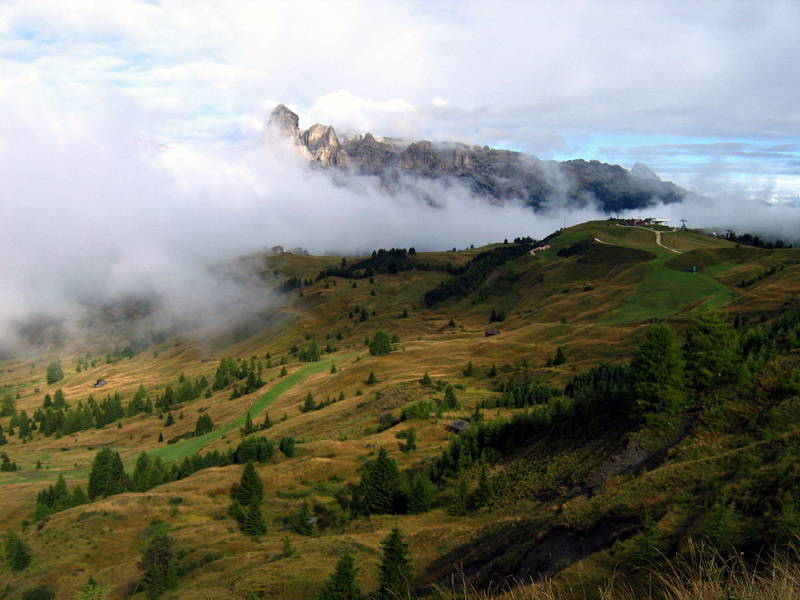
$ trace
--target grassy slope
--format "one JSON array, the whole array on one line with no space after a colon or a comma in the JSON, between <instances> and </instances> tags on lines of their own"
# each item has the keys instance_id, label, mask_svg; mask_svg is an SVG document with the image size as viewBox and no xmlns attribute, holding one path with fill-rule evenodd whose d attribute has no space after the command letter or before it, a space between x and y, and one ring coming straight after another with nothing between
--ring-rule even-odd
<instances>
[{"instance_id":1,"label":"grassy slope","mask_svg":"<svg viewBox=\"0 0 800 600\"><path fill-rule=\"evenodd\" d=\"M776 311L797 288L793 266L742 292L719 283L731 272L767 270L776 259L791 264L791 251L764 255L744 249L732 255L726 242L686 232L663 233L662 243L688 253L680 256L656 246L653 232L608 226L603 222L575 226L552 240L553 250L515 261L514 271L520 278L507 286L486 287L479 296L424 310L421 295L447 275L416 271L358 281L356 288L341 278L290 293L277 311L280 322L236 336L228 344L217 334L203 334L204 343L172 339L160 347L158 359L147 352L119 363L75 374L73 361L87 350L78 346L61 355L68 376L56 386L46 386L41 379L50 356L4 362L3 387L21 395L18 405L31 415L45 394L61 386L70 402L86 398L96 377L107 377L109 385L102 394L120 391L128 400L141 382L153 396L184 372L189 377L212 376L218 360L227 353L242 357L287 354L290 344L303 345L312 332L324 347L328 337L339 349L322 363L289 365L290 376L280 379L277 367L265 372L268 391L231 401L227 390L181 407L184 417L168 432L154 416L123 419L122 426L88 431L57 440L38 436L24 447L14 436L4 448L25 470L0 475L4 496L0 527L15 528L30 515L37 490L54 480L57 471L76 483L84 479L98 445L118 448L129 466L141 449L172 461L198 449L234 448L246 409L255 420L268 408L275 426L268 433L271 439L290 434L304 440L294 460L279 457L259 469L269 492L264 508L271 531L258 543L243 537L226 517L230 486L238 479L241 467L210 469L144 494L128 494L54 515L41 529L31 528L23 537L34 549L34 563L21 577L2 570L0 580L18 591L36 580L68 596L83 583L86 571L113 585L115 595L138 576L136 560L157 523L169 523L180 544L200 557L208 548L222 553L223 558L183 578L178 597L240 598L248 590L274 599L306 596L317 589L333 567L340 547L348 544L362 566L359 577L365 590L374 586L380 541L393 524L399 523L410 540L417 571L504 524L518 523L523 513L542 515L526 526L531 536L539 535L548 522L578 523L605 513L574 492L562 475L580 465L584 473L604 466L602 458L616 452L601 439L585 448L562 448L555 462L546 447L541 469L525 467L525 485L561 490L543 502L523 495L513 504L466 519L448 516L440 509L426 515L356 520L341 533L330 529L318 538L291 537L298 556L281 560L282 523L307 498L319 514L336 513L335 490L358 481L357 467L374 452L373 444L384 444L405 468L434 457L449 437L441 422L416 422L375 434L378 415L420 398L438 396L415 382L425 373L459 383L464 410L445 419L468 414L479 400L492 394L493 383L484 374L492 364L514 370L525 358L538 381L562 384L574 373L600 360L623 360L633 346L643 319L686 315L706 304L720 305L731 300L744 311ZM338 265L341 259L282 255L262 258L267 284L293 276L313 279L320 269ZM616 494L602 494L597 501L636 511L649 502L658 486L630 477L609 483ZM384 358L369 357L362 342L380 327L401 337L399 350ZM168 446L155 442L161 430L166 438L192 429L203 407L219 427L214 433ZM346 400L318 412L302 414L297 411L308 391L318 400L344 392ZM615 561L611 555L601 553L586 560L582 576L596 582ZM395 432L412 425L419 431L420 449L412 456L400 453ZM587 257L558 258L558 249L595 236L611 246L594 244ZM483 337L491 308L506 310L501 337ZM440 263L464 263L478 251L419 256ZM569 363L559 368L543 367L559 345L565 349ZM692 252L710 253L694 275L683 270ZM376 312L366 323L348 316L356 306ZM674 477L692 476L692 461L675 466ZM469 360L480 375L467 380L460 373ZM364 383L371 370L381 381L372 387ZM32 470L39 459L46 469ZM397 318L406 309L409 319Z\"/></svg>"}]
</instances>

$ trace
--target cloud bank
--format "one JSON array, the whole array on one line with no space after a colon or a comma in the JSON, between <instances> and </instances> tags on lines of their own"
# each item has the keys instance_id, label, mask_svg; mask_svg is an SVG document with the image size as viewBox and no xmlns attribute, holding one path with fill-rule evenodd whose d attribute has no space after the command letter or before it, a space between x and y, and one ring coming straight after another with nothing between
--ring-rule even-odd
<instances>
[{"instance_id":1,"label":"cloud bank","mask_svg":"<svg viewBox=\"0 0 800 600\"><path fill-rule=\"evenodd\" d=\"M3 200L0 204L0 340L12 337L15 323L33 314L75 315L83 305L154 292L179 315L247 302L239 284L218 282L207 266L271 245L301 246L315 253L357 253L379 247L460 248L522 235L544 236L560 226L598 216L592 212L535 214L518 207L485 205L458 188L435 184L417 189L441 206L435 210L411 193L386 197L373 181L345 188L294 160L289 152L262 147L264 116L281 101L300 115L302 129L316 122L333 124L339 132L360 131L415 140L456 141L529 151L544 158L596 158L629 166L642 160L663 177L718 201L657 209L657 215L688 219L690 226L718 226L756 233L796 229L800 198L800 79L787 76L800 61L800 45L795 43L800 7L796 2L464 2L246 2L11 0L0 4L0 172Z\"/></svg>"}]
</instances>

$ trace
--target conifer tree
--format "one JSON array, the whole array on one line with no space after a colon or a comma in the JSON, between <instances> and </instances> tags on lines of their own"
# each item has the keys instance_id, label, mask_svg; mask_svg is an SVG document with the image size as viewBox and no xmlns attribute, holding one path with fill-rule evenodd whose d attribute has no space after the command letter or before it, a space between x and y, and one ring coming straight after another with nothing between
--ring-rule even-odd
<instances>
[{"instance_id":1,"label":"conifer tree","mask_svg":"<svg viewBox=\"0 0 800 600\"><path fill-rule=\"evenodd\" d=\"M0 425L0 446L4 445L8 443L7 439L5 436L2 425Z\"/></svg>"},{"instance_id":2,"label":"conifer tree","mask_svg":"<svg viewBox=\"0 0 800 600\"><path fill-rule=\"evenodd\" d=\"M490 502L494 495L494 491L488 476L487 466L482 464L478 484L470 498L469 503L471 509L476 510L484 507Z\"/></svg>"},{"instance_id":3,"label":"conifer tree","mask_svg":"<svg viewBox=\"0 0 800 600\"><path fill-rule=\"evenodd\" d=\"M251 536L259 536L267 533L267 527L260 504L256 503L251 503L244 516L243 529L244 533Z\"/></svg>"},{"instance_id":4,"label":"conifer tree","mask_svg":"<svg viewBox=\"0 0 800 600\"><path fill-rule=\"evenodd\" d=\"M287 368L284 365L282 369L281 368L280 376L282 377L287 376L288 372Z\"/></svg>"},{"instance_id":5,"label":"conifer tree","mask_svg":"<svg viewBox=\"0 0 800 600\"><path fill-rule=\"evenodd\" d=\"M423 473L418 473L413 479L410 485L406 498L406 503L407 511L411 514L419 514L427 512L431 509L432 505L433 491L433 485L427 475Z\"/></svg>"},{"instance_id":6,"label":"conifer tree","mask_svg":"<svg viewBox=\"0 0 800 600\"><path fill-rule=\"evenodd\" d=\"M366 514L385 514L391 512L397 491L399 475L396 461L390 456L385 448L381 446L376 460L366 465L364 474L358 488L360 502Z\"/></svg>"},{"instance_id":7,"label":"conifer tree","mask_svg":"<svg viewBox=\"0 0 800 600\"><path fill-rule=\"evenodd\" d=\"M174 425L175 421L171 412L172 411L168 412L166 420L165 419L164 427L168 427L169 426Z\"/></svg>"},{"instance_id":8,"label":"conifer tree","mask_svg":"<svg viewBox=\"0 0 800 600\"><path fill-rule=\"evenodd\" d=\"M294 439L290 436L285 436L280 439L279 446L282 453L288 458L294 457L295 451L295 443Z\"/></svg>"},{"instance_id":9,"label":"conifer tree","mask_svg":"<svg viewBox=\"0 0 800 600\"><path fill-rule=\"evenodd\" d=\"M404 452L411 452L417 450L417 437L415 429L411 428L411 429L406 430L406 442L404 448Z\"/></svg>"},{"instance_id":10,"label":"conifer tree","mask_svg":"<svg viewBox=\"0 0 800 600\"><path fill-rule=\"evenodd\" d=\"M684 365L675 331L666 323L659 323L651 326L642 342L632 357L629 372L629 381L636 413L648 420L656 419L660 415L670 415L684 397Z\"/></svg>"},{"instance_id":11,"label":"conifer tree","mask_svg":"<svg viewBox=\"0 0 800 600\"><path fill-rule=\"evenodd\" d=\"M369 344L370 354L374 356L382 356L388 354L392 351L391 338L389 334L383 330L378 330L372 339Z\"/></svg>"},{"instance_id":12,"label":"conifer tree","mask_svg":"<svg viewBox=\"0 0 800 600\"><path fill-rule=\"evenodd\" d=\"M207 413L202 413L198 418L196 423L195 432L195 436L200 436L213 431L214 427L213 422L211 418Z\"/></svg>"},{"instance_id":13,"label":"conifer tree","mask_svg":"<svg viewBox=\"0 0 800 600\"><path fill-rule=\"evenodd\" d=\"M89 499L83 489L79 484L73 490L70 501L71 507L80 506L89 502Z\"/></svg>"},{"instance_id":14,"label":"conifer tree","mask_svg":"<svg viewBox=\"0 0 800 600\"><path fill-rule=\"evenodd\" d=\"M282 558L289 558L294 555L295 552L291 544L291 540L287 534L284 538L283 543L282 554Z\"/></svg>"},{"instance_id":15,"label":"conifer tree","mask_svg":"<svg viewBox=\"0 0 800 600\"><path fill-rule=\"evenodd\" d=\"M377 383L378 381L377 377L375 376L374 371L371 371L367 380L366 383L371 385Z\"/></svg>"},{"instance_id":16,"label":"conifer tree","mask_svg":"<svg viewBox=\"0 0 800 600\"><path fill-rule=\"evenodd\" d=\"M293 530L300 535L309 536L313 535L313 522L311 508L308 502L304 501L301 506L299 513L293 519Z\"/></svg>"},{"instance_id":17,"label":"conifer tree","mask_svg":"<svg viewBox=\"0 0 800 600\"><path fill-rule=\"evenodd\" d=\"M13 532L8 532L4 546L4 552L6 561L13 571L22 571L30 564L31 560L30 550L26 544Z\"/></svg>"},{"instance_id":18,"label":"conifer tree","mask_svg":"<svg viewBox=\"0 0 800 600\"><path fill-rule=\"evenodd\" d=\"M566 357L561 347L557 347L556 353L553 362L553 366L558 366L564 364L566 361Z\"/></svg>"},{"instance_id":19,"label":"conifer tree","mask_svg":"<svg viewBox=\"0 0 800 600\"><path fill-rule=\"evenodd\" d=\"M456 396L454 389L452 385L448 385L445 391L445 395L443 400L441 406L443 410L455 410L459 409L461 405Z\"/></svg>"},{"instance_id":20,"label":"conifer tree","mask_svg":"<svg viewBox=\"0 0 800 600\"><path fill-rule=\"evenodd\" d=\"M311 392L309 391L305 400L302 408L302 412L307 412L314 411L317 407L316 403Z\"/></svg>"},{"instance_id":21,"label":"conifer tree","mask_svg":"<svg viewBox=\"0 0 800 600\"><path fill-rule=\"evenodd\" d=\"M379 569L379 590L377 596L380 600L387 600L410 599L413 573L408 556L408 545L403 539L401 531L398 527L394 527L390 533L381 543L383 554Z\"/></svg>"},{"instance_id":22,"label":"conifer tree","mask_svg":"<svg viewBox=\"0 0 800 600\"><path fill-rule=\"evenodd\" d=\"M420 383L424 386L428 386L432 385L432 380L428 373L426 371L425 373L420 381Z\"/></svg>"},{"instance_id":23,"label":"conifer tree","mask_svg":"<svg viewBox=\"0 0 800 600\"><path fill-rule=\"evenodd\" d=\"M49 386L64 378L64 374L59 361L55 360L49 363L46 374L46 381Z\"/></svg>"},{"instance_id":24,"label":"conifer tree","mask_svg":"<svg viewBox=\"0 0 800 600\"><path fill-rule=\"evenodd\" d=\"M249 435L253 433L257 430L251 418L249 410L246 413L246 418L244 426L242 431L243 435Z\"/></svg>"},{"instance_id":25,"label":"conifer tree","mask_svg":"<svg viewBox=\"0 0 800 600\"><path fill-rule=\"evenodd\" d=\"M95 581L91 575L90 575L87 582L78 594L78 600L104 600L108 591L108 587L100 584Z\"/></svg>"},{"instance_id":26,"label":"conifer tree","mask_svg":"<svg viewBox=\"0 0 800 600\"><path fill-rule=\"evenodd\" d=\"M265 415L264 421L262 425L262 429L268 429L272 427L272 425L273 425L268 412Z\"/></svg>"},{"instance_id":27,"label":"conifer tree","mask_svg":"<svg viewBox=\"0 0 800 600\"><path fill-rule=\"evenodd\" d=\"M119 453L109 448L102 448L96 455L93 461L89 476L88 489L89 497L93 500L101 497L113 495L126 491L129 483Z\"/></svg>"},{"instance_id":28,"label":"conifer tree","mask_svg":"<svg viewBox=\"0 0 800 600\"><path fill-rule=\"evenodd\" d=\"M159 533L152 538L143 552L143 556L139 566L143 573L142 581L145 585L145 592L148 600L153 600L168 590L176 588L178 583L177 562L175 553L173 549L173 540L164 533Z\"/></svg>"},{"instance_id":29,"label":"conifer tree","mask_svg":"<svg viewBox=\"0 0 800 600\"><path fill-rule=\"evenodd\" d=\"M698 391L704 391L710 388L717 382L725 381L732 372L734 368L735 351L734 347L735 339L731 326L726 323L719 312L707 310L694 317L689 328L686 333L684 348L687 376L690 384Z\"/></svg>"},{"instance_id":30,"label":"conifer tree","mask_svg":"<svg viewBox=\"0 0 800 600\"><path fill-rule=\"evenodd\" d=\"M242 505L260 504L263 500L264 490L264 485L252 462L248 461L245 466L241 477L237 493L237 498Z\"/></svg>"},{"instance_id":31,"label":"conifer tree","mask_svg":"<svg viewBox=\"0 0 800 600\"><path fill-rule=\"evenodd\" d=\"M16 402L11 394L5 394L0 401L0 417L12 416L16 411Z\"/></svg>"},{"instance_id":32,"label":"conifer tree","mask_svg":"<svg viewBox=\"0 0 800 600\"><path fill-rule=\"evenodd\" d=\"M355 580L357 570L354 565L354 559L346 548L341 555L338 561L334 572L329 579L322 591L316 596L316 600L361 600L362 593Z\"/></svg>"}]
</instances>

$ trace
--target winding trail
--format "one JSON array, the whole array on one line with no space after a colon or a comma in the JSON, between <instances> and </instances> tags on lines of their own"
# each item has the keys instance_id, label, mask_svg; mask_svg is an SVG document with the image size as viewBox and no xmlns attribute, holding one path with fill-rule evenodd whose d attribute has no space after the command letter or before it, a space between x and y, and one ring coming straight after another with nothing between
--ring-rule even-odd
<instances>
[{"instance_id":1,"label":"winding trail","mask_svg":"<svg viewBox=\"0 0 800 600\"><path fill-rule=\"evenodd\" d=\"M654 230L639 226L634 226L642 230L650 231L655 234L656 238L656 244L661 247L678 254L682 254L682 252L672 248L665 246L661 241L661 231Z\"/></svg>"},{"instance_id":2,"label":"winding trail","mask_svg":"<svg viewBox=\"0 0 800 600\"><path fill-rule=\"evenodd\" d=\"M656 237L656 244L661 247L665 249L678 254L682 254L682 252L664 245L661 240L661 231L658 231L639 226L627 226L630 227L634 227L648 231L654 233ZM599 243L607 245L615 245L595 237L594 240Z\"/></svg>"}]
</instances>

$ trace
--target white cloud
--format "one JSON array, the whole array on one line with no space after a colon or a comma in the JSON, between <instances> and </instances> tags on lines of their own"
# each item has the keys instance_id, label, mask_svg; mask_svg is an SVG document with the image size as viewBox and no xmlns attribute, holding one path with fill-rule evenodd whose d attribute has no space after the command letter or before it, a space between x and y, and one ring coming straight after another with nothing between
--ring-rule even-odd
<instances>
[{"instance_id":1,"label":"white cloud","mask_svg":"<svg viewBox=\"0 0 800 600\"><path fill-rule=\"evenodd\" d=\"M110 294L151 281L176 300L182 288L202 297L195 282L207 282L206 264L270 244L355 252L381 246L460 247L518 235L546 235L560 221L510 207L502 211L475 202L458 189L431 189L444 206L434 210L405 195L386 200L370 183L357 190L336 187L320 175L257 148L268 112L281 101L300 113L304 128L317 121L332 124L338 131L508 147L550 156L602 145L608 153L585 157L625 162L651 157L658 173L725 200L713 210L733 221L748 218L747 206L730 198L796 198L800 187L797 175L800 80L789 75L800 61L796 36L800 7L796 2L495 2L349 1L251 2L92 0L10 0L0 3L0 171L5 201L0 208L0 278L4 290L0 326L29 307L55 307L60 300ZM797 224L795 213L774 211L784 223Z\"/></svg>"}]
</instances>

